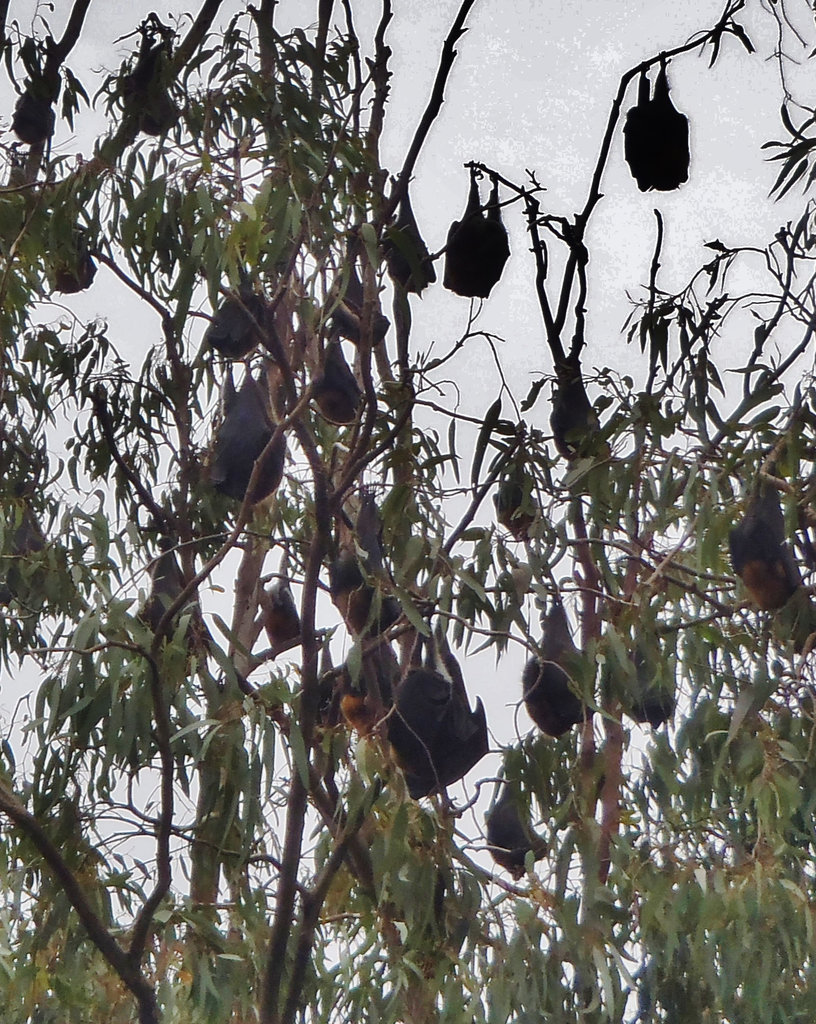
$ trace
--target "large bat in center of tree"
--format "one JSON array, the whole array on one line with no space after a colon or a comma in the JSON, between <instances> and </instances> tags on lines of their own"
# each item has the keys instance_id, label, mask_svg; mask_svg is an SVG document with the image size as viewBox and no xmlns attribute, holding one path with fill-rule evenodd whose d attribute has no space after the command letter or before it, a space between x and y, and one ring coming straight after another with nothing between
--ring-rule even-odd
<instances>
[{"instance_id":1,"label":"large bat in center of tree","mask_svg":"<svg viewBox=\"0 0 816 1024\"><path fill-rule=\"evenodd\" d=\"M239 501L244 501L256 461L260 458L273 436L275 429L270 419L260 383L248 372L240 391L235 392L231 374L226 377L223 396L224 419L216 434L214 459L211 470L211 480L218 491ZM281 482L286 452L285 436L281 433L278 440L264 458L261 470L250 497L253 504L271 495Z\"/></svg>"},{"instance_id":2,"label":"large bat in center of tree","mask_svg":"<svg viewBox=\"0 0 816 1024\"><path fill-rule=\"evenodd\" d=\"M646 71L641 72L637 105L628 111L624 128L624 155L640 190L670 191L676 189L688 179L690 158L689 147L689 131L687 118L676 110L670 98L665 63L662 63L657 77L653 97L649 97L650 86Z\"/></svg>"},{"instance_id":3,"label":"large bat in center of tree","mask_svg":"<svg viewBox=\"0 0 816 1024\"><path fill-rule=\"evenodd\" d=\"M489 750L485 710L478 697L475 710L471 710L460 667L450 651L443 636L429 645L426 666L410 668L398 686L393 710L389 719L388 737L398 762L403 769L410 796L415 799L428 795L463 778ZM416 651L417 655L422 642L420 637Z\"/></svg>"},{"instance_id":4,"label":"large bat in center of tree","mask_svg":"<svg viewBox=\"0 0 816 1024\"><path fill-rule=\"evenodd\" d=\"M486 215L482 209L479 194L478 171L471 167L471 182L468 202L462 220L453 222L448 232L445 259L444 287L464 297L486 298L499 279L510 253L507 231L502 223L498 195L498 179L494 180Z\"/></svg>"}]
</instances>

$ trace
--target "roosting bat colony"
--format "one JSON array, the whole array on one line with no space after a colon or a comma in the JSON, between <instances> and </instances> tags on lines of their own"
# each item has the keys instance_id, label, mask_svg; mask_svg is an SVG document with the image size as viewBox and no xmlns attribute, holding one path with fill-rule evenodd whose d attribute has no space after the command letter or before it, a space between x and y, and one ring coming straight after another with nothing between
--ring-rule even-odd
<instances>
[{"instance_id":1,"label":"roosting bat colony","mask_svg":"<svg viewBox=\"0 0 816 1024\"><path fill-rule=\"evenodd\" d=\"M332 546L325 569L326 588L350 635L362 645L361 665L327 672L321 712L327 725L345 722L365 736L377 732L387 740L413 800L435 793L463 778L488 751L487 721L481 700L471 707L461 668L446 642L444 630L428 623L428 637L409 627L389 573L379 514L373 494L366 489ZM253 505L272 497L281 483L287 460L287 426L273 411L268 374L274 372L278 344L272 310L249 269L244 271L239 288L223 296L204 333L204 345L224 363L221 408L210 446L209 481L214 490L238 503ZM327 293L319 357L302 394L328 424L343 430L357 425L366 405L366 391L351 355L362 344L378 346L392 326L377 308L367 315L357 258L352 254ZM543 614L539 651L524 667L520 696L534 724L548 737L559 737L592 716L591 696L576 686L576 669L581 659L559 594ZM637 104L627 113L623 130L624 156L640 190L676 190L689 174L688 121L672 105L664 62L659 68L652 93L647 71L640 76ZM450 225L444 250L443 287L460 296L483 300L490 296L511 253L502 219L499 179L494 175L485 201L479 189L485 173L472 165L465 213ZM733 567L758 609L779 609L797 594L802 582L787 543L777 491L759 490L729 539ZM158 22L147 21L135 65L120 85L127 131L159 137L175 124L180 114L167 90L169 39ZM567 356L556 366L550 423L556 452L571 465L578 459L610 460L610 450L598 437L600 421L588 397L577 357ZM421 236L406 188L383 238L381 254L394 288L418 295L438 280L434 260ZM546 851L521 814L506 780L486 819L487 840L495 861L515 878ZM659 638L642 636L631 656L630 700L624 710L634 721L658 728L671 718L675 703L673 682L655 678L660 653ZM534 543L534 526L541 513L533 481L521 464L509 464L498 481L494 497L496 519L515 542ZM54 83L30 81L17 102L11 126L23 144L42 147L54 132ZM282 578L261 594L264 627L274 656L296 644L301 635L301 618L288 580ZM185 585L170 538L163 536L151 573L151 592L139 616L154 631ZM53 272L53 289L69 294L91 287L97 267L83 234L76 231L70 251L61 254ZM46 542L23 488L11 547L18 560L36 556ZM0 587L0 601L7 605L22 595L13 564ZM236 389L232 364L245 361L243 383ZM249 360L260 350L265 354L261 372Z\"/></svg>"}]
</instances>

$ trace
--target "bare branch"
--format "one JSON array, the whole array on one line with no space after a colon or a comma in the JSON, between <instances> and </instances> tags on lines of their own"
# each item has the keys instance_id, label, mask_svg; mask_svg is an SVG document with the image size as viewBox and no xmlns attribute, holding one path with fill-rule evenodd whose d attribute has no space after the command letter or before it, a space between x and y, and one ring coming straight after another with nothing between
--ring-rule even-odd
<instances>
[{"instance_id":1,"label":"bare branch","mask_svg":"<svg viewBox=\"0 0 816 1024\"><path fill-rule=\"evenodd\" d=\"M312 90L312 99L318 98L322 92L328 34L334 4L334 0L318 0L318 25L315 43L316 59L313 71Z\"/></svg>"},{"instance_id":2,"label":"bare branch","mask_svg":"<svg viewBox=\"0 0 816 1024\"><path fill-rule=\"evenodd\" d=\"M414 170L416 162L432 125L440 111L444 100L444 92L447 81L457 54L455 45L465 31L465 21L476 0L463 0L449 33L444 42L440 62L430 98L410 146L397 181L385 209L384 221L388 220L405 192Z\"/></svg>"},{"instance_id":3,"label":"bare branch","mask_svg":"<svg viewBox=\"0 0 816 1024\"><path fill-rule=\"evenodd\" d=\"M172 62L172 71L175 76L179 75L182 69L193 56L203 40L224 0L205 0L188 33L173 55Z\"/></svg>"},{"instance_id":4,"label":"bare branch","mask_svg":"<svg viewBox=\"0 0 816 1024\"><path fill-rule=\"evenodd\" d=\"M52 73L50 65L51 61L50 55L46 66L50 74L55 73L78 41L85 17L90 6L91 0L76 0L62 37L52 50L55 63Z\"/></svg>"}]
</instances>

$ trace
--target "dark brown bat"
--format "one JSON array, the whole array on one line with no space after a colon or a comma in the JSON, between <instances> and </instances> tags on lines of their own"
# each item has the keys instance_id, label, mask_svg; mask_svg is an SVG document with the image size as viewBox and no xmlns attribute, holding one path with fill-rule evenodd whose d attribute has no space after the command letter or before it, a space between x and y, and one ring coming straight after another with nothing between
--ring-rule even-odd
<instances>
[{"instance_id":1,"label":"dark brown bat","mask_svg":"<svg viewBox=\"0 0 816 1024\"><path fill-rule=\"evenodd\" d=\"M12 129L22 142L30 146L44 144L53 134L55 126L55 113L51 102L34 94L30 86L20 95L15 106L11 124Z\"/></svg>"},{"instance_id":2,"label":"dark brown bat","mask_svg":"<svg viewBox=\"0 0 816 1024\"><path fill-rule=\"evenodd\" d=\"M263 297L255 293L250 286L245 285L240 288L238 297L228 297L220 304L205 333L204 340L214 350L231 359L240 359L245 357L265 339L263 330L266 308Z\"/></svg>"},{"instance_id":3,"label":"dark brown bat","mask_svg":"<svg viewBox=\"0 0 816 1024\"><path fill-rule=\"evenodd\" d=\"M261 385L248 373L239 392L235 392L231 374L226 378L223 396L224 418L216 434L211 476L212 483L219 492L240 501L244 500L256 461L263 453L275 432L269 417ZM262 500L275 491L281 482L286 452L285 436L281 432L276 443L265 457L261 471L250 499L253 504Z\"/></svg>"},{"instance_id":4,"label":"dark brown bat","mask_svg":"<svg viewBox=\"0 0 816 1024\"><path fill-rule=\"evenodd\" d=\"M361 319L364 300L364 289L358 273L356 263L352 262L349 267L347 284L343 295L332 314L332 328L337 335L359 345L361 337ZM379 311L374 312L372 343L376 345L383 340L390 326L390 321Z\"/></svg>"},{"instance_id":5,"label":"dark brown bat","mask_svg":"<svg viewBox=\"0 0 816 1024\"><path fill-rule=\"evenodd\" d=\"M801 583L801 576L786 542L783 517L777 490L767 488L752 500L742 521L730 531L729 542L731 558L735 573L740 576L751 597L760 609L769 610L781 608L792 596Z\"/></svg>"},{"instance_id":6,"label":"dark brown bat","mask_svg":"<svg viewBox=\"0 0 816 1024\"><path fill-rule=\"evenodd\" d=\"M300 637L301 631L301 624L299 615L288 580L278 580L261 594L261 604L263 615L263 623L270 645L274 649L282 646Z\"/></svg>"},{"instance_id":7,"label":"dark brown bat","mask_svg":"<svg viewBox=\"0 0 816 1024\"><path fill-rule=\"evenodd\" d=\"M56 290L65 294L74 294L89 288L95 277L98 268L89 251L87 242L82 231L76 230L73 237L73 250L70 255L56 266L54 272L54 286Z\"/></svg>"},{"instance_id":8,"label":"dark brown bat","mask_svg":"<svg viewBox=\"0 0 816 1024\"><path fill-rule=\"evenodd\" d=\"M406 292L420 294L428 285L436 281L436 273L427 247L420 234L411 205L407 190L399 204L398 216L387 232L387 238L384 249L388 271L392 279L402 285Z\"/></svg>"},{"instance_id":9,"label":"dark brown bat","mask_svg":"<svg viewBox=\"0 0 816 1024\"><path fill-rule=\"evenodd\" d=\"M22 497L15 505L15 511L10 513L18 523L12 534L8 557L0 559L0 564L5 564L5 570L0 580L0 606L8 604L12 599L20 594L21 576L18 565L19 560L23 559L28 555L41 551L45 546L46 540L41 527L26 499ZM10 525L11 516L7 512L6 525Z\"/></svg>"},{"instance_id":10,"label":"dark brown bat","mask_svg":"<svg viewBox=\"0 0 816 1024\"><path fill-rule=\"evenodd\" d=\"M169 95L166 70L170 57L170 35L153 15L143 23L139 30L142 37L138 56L132 72L125 76L122 86L126 115L134 122L137 131L155 137L162 135L171 129L179 119L180 111Z\"/></svg>"},{"instance_id":11,"label":"dark brown bat","mask_svg":"<svg viewBox=\"0 0 816 1024\"><path fill-rule=\"evenodd\" d=\"M572 641L566 614L560 602L556 602L550 612L543 620L543 634L541 644L541 657L531 659L525 667L522 678L524 703L530 716L543 733L552 737L561 736L574 725L583 721L587 710L582 700L575 694L570 685L570 678L562 666L565 657L573 656L578 653Z\"/></svg>"},{"instance_id":12,"label":"dark brown bat","mask_svg":"<svg viewBox=\"0 0 816 1024\"><path fill-rule=\"evenodd\" d=\"M462 220L453 222L448 231L443 286L461 296L486 298L499 279L510 253L507 232L501 220L498 196L498 181L494 180L487 215L482 211L476 170L472 168L469 198Z\"/></svg>"},{"instance_id":13,"label":"dark brown bat","mask_svg":"<svg viewBox=\"0 0 816 1024\"><path fill-rule=\"evenodd\" d=\"M649 99L649 80L645 70L640 77L637 103L627 114L624 129L624 156L641 191L652 189L662 191L674 190L688 179L690 158L688 119L675 109L670 97L665 64L662 64L657 76L653 97Z\"/></svg>"},{"instance_id":14,"label":"dark brown bat","mask_svg":"<svg viewBox=\"0 0 816 1024\"><path fill-rule=\"evenodd\" d=\"M441 789L464 777L487 752L489 747L485 712L481 700L477 699L476 708L471 710L460 666L447 645L444 634L438 634L433 646L429 647L428 663L423 667L412 667L398 684L393 710L389 718L388 737L398 762L403 769L410 797L417 799ZM422 638L418 638L415 654L420 654Z\"/></svg>"},{"instance_id":15,"label":"dark brown bat","mask_svg":"<svg viewBox=\"0 0 816 1024\"><path fill-rule=\"evenodd\" d=\"M532 833L528 823L522 821L513 792L505 781L502 787L501 795L485 815L486 835L490 854L498 865L505 868L516 881L524 875L526 855L532 850L535 861L543 858L547 851L546 844L542 838Z\"/></svg>"},{"instance_id":16,"label":"dark brown bat","mask_svg":"<svg viewBox=\"0 0 816 1024\"><path fill-rule=\"evenodd\" d=\"M580 366L577 360L567 360L556 368L557 384L553 394L553 402L550 422L556 448L561 456L569 460L586 452L592 445L592 441L600 426L597 415L590 403L583 382Z\"/></svg>"},{"instance_id":17,"label":"dark brown bat","mask_svg":"<svg viewBox=\"0 0 816 1024\"><path fill-rule=\"evenodd\" d=\"M383 640L363 653L359 677L353 681L350 672L345 667L340 679L340 707L346 723L361 735L370 735L379 723L383 721L393 702L393 693L400 676L399 665L391 645Z\"/></svg>"},{"instance_id":18,"label":"dark brown bat","mask_svg":"<svg viewBox=\"0 0 816 1024\"><path fill-rule=\"evenodd\" d=\"M659 656L656 639L649 642L642 638L636 645L635 651L631 656L635 672L635 689L626 711L632 719L640 724L648 723L654 729L658 728L672 717L676 703L674 690L657 678L657 660Z\"/></svg>"},{"instance_id":19,"label":"dark brown bat","mask_svg":"<svg viewBox=\"0 0 816 1024\"><path fill-rule=\"evenodd\" d=\"M509 531L515 540L520 541L527 539L529 529L535 521L535 503L529 491L531 480L522 473L515 473L502 481L493 497L497 521Z\"/></svg>"},{"instance_id":20,"label":"dark brown bat","mask_svg":"<svg viewBox=\"0 0 816 1024\"><path fill-rule=\"evenodd\" d=\"M347 425L355 421L361 404L362 393L356 380L344 357L339 341L331 340L326 347L322 372L314 381L313 395L322 415L330 422L337 425Z\"/></svg>"},{"instance_id":21,"label":"dark brown bat","mask_svg":"<svg viewBox=\"0 0 816 1024\"><path fill-rule=\"evenodd\" d=\"M167 610L179 596L183 588L183 578L175 554L175 544L172 538L162 536L158 542L161 553L150 565L151 591L138 616L155 632Z\"/></svg>"}]
</instances>

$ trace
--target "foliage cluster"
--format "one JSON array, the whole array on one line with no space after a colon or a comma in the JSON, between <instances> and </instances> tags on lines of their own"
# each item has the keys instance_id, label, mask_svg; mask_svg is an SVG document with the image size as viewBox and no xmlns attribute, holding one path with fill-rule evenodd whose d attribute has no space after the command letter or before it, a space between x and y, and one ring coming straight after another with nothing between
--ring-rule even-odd
<instances>
[{"instance_id":1,"label":"foliage cluster","mask_svg":"<svg viewBox=\"0 0 816 1024\"><path fill-rule=\"evenodd\" d=\"M99 4L76 0L60 39L39 19L29 35L10 19L8 0L0 3L5 61L18 94L58 108L55 141L96 106L107 125L85 162L52 143L49 116L24 104L26 144L6 146L7 183L0 191L0 575L0 649L4 690L30 664L39 677L24 730L5 728L0 785L0 988L6 1021L404 1022L656 1021L803 1022L815 1019L813 888L816 876L813 607L805 585L779 611L759 612L731 571L727 537L759 487L777 492L806 585L816 560L812 541L816 414L811 372L816 305L816 213L811 203L765 247L735 248L712 238L708 261L676 295L660 289L663 219L658 212L651 279L628 324L628 343L643 354L638 374L587 370L588 229L637 78L692 53L752 52L741 0L731 0L715 25L622 73L582 209L569 217L548 210L540 179L472 160L471 180L492 183L492 215L525 218L548 364L525 397L503 390L476 424L451 407L445 376L463 345L496 341L479 329L480 302L442 356L424 351L410 330L418 293L432 275L406 198L475 0L462 0L442 49L437 78L402 165L390 175L378 155L389 96L389 0L370 43L356 34L353 2L319 1L315 27L279 29L273 0L262 0L222 24L219 0L170 25L153 15L134 28L122 67L99 77L70 67L72 51ZM357 735L339 710L362 698L370 666L406 676L419 637L468 675L479 649L501 660L512 646L549 664L562 656L541 639L537 618L563 602L576 645L562 661L583 720L557 739L533 731L503 752L502 777L541 837L515 880L488 861L482 815L444 793L412 801L368 681L370 720ZM225 495L222 476L249 432L216 404L253 374L269 407L247 500ZM110 339L104 315L83 321L70 295L87 290L103 303L136 302L154 314L159 340L133 359ZM783 76L785 141L771 143L779 193L812 181L813 112L795 104ZM762 16L776 20L781 47L805 46L792 27L803 13L779 0ZM261 499L261 464L285 435L287 451L281 484ZM350 557L366 594L364 612L350 611L336 580ZM355 374L339 391L352 416L326 413L338 350ZM295 596L300 628L284 637L276 619L287 583ZM649 730L643 686L675 709L668 724ZM468 798L495 787L478 765L465 785ZM729 338L752 336L743 359ZM512 693L523 732L521 679Z\"/></svg>"}]
</instances>

